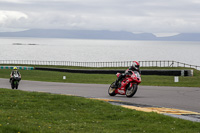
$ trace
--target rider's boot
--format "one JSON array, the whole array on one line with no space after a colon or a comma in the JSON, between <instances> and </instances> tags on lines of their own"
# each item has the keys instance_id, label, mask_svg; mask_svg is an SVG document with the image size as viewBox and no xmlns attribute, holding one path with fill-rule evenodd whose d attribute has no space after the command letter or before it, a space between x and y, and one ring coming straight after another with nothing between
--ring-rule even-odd
<instances>
[{"instance_id":1,"label":"rider's boot","mask_svg":"<svg viewBox=\"0 0 200 133\"><path fill-rule=\"evenodd\" d=\"M125 76L125 74L121 74L118 78L113 85L113 88L118 88L119 84L119 80L120 82Z\"/></svg>"},{"instance_id":2,"label":"rider's boot","mask_svg":"<svg viewBox=\"0 0 200 133\"><path fill-rule=\"evenodd\" d=\"M112 87L114 88L118 88L118 84L119 82L120 81L116 80Z\"/></svg>"}]
</instances>

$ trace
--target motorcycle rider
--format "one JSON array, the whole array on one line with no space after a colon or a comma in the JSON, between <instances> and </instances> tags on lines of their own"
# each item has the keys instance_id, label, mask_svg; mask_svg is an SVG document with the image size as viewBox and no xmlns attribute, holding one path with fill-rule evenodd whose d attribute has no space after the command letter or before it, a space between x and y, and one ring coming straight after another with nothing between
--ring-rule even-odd
<instances>
[{"instance_id":1,"label":"motorcycle rider","mask_svg":"<svg viewBox=\"0 0 200 133\"><path fill-rule=\"evenodd\" d=\"M125 78L126 75L132 74L131 71L138 71L139 73L140 74L141 74L140 67L140 66L139 62L135 61L133 61L133 64L124 72L126 73L123 73L118 77L113 86L113 88L117 88L120 80L123 80L121 79Z\"/></svg>"},{"instance_id":2,"label":"motorcycle rider","mask_svg":"<svg viewBox=\"0 0 200 133\"><path fill-rule=\"evenodd\" d=\"M21 75L19 71L18 72L17 67L14 67L10 75L10 84L12 80L15 73L16 75L16 72L19 76L20 78L19 82L21 79Z\"/></svg>"}]
</instances>

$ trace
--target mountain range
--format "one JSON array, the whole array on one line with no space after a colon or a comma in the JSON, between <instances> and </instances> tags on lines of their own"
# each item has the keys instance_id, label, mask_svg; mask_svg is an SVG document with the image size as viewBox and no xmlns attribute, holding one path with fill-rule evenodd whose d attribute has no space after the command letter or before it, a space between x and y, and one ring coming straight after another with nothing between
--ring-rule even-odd
<instances>
[{"instance_id":1,"label":"mountain range","mask_svg":"<svg viewBox=\"0 0 200 133\"><path fill-rule=\"evenodd\" d=\"M15 32L0 32L0 37L28 37L47 38L61 38L80 39L97 39L116 40L143 40L162 41L200 41L200 33L181 33L177 35L165 37L158 37L151 33L145 33L135 34L131 32L123 31L118 31L98 30L69 30L51 29L32 29L28 30Z\"/></svg>"}]
</instances>

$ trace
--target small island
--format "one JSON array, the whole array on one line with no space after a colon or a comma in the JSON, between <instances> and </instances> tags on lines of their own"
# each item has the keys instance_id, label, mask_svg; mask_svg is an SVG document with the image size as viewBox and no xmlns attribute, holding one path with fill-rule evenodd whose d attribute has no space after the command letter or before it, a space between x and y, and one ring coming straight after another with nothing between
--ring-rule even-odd
<instances>
[{"instance_id":1,"label":"small island","mask_svg":"<svg viewBox=\"0 0 200 133\"><path fill-rule=\"evenodd\" d=\"M13 43L13 45L38 45L40 44L28 43L29 44L22 43Z\"/></svg>"}]
</instances>

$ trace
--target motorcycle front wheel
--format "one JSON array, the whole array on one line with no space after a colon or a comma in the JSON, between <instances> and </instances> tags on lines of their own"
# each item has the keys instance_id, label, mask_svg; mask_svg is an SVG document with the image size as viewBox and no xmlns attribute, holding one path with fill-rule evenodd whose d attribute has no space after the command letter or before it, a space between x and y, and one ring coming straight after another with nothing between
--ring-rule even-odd
<instances>
[{"instance_id":1,"label":"motorcycle front wheel","mask_svg":"<svg viewBox=\"0 0 200 133\"><path fill-rule=\"evenodd\" d=\"M11 88L14 89L15 88L14 84L11 84Z\"/></svg>"},{"instance_id":2,"label":"motorcycle front wheel","mask_svg":"<svg viewBox=\"0 0 200 133\"><path fill-rule=\"evenodd\" d=\"M15 87L14 83L15 82L11 81L11 88L14 89Z\"/></svg>"},{"instance_id":3,"label":"motorcycle front wheel","mask_svg":"<svg viewBox=\"0 0 200 133\"><path fill-rule=\"evenodd\" d=\"M111 96L115 96L117 94L115 92L116 88L111 87L113 86L115 82L113 82L110 86L108 90L108 94Z\"/></svg>"},{"instance_id":4,"label":"motorcycle front wheel","mask_svg":"<svg viewBox=\"0 0 200 133\"><path fill-rule=\"evenodd\" d=\"M133 84L132 88L131 86L130 88L130 84L126 90L126 96L129 97L133 97L131 96L135 95L136 91L137 93L138 85L137 84Z\"/></svg>"},{"instance_id":5,"label":"motorcycle front wheel","mask_svg":"<svg viewBox=\"0 0 200 133\"><path fill-rule=\"evenodd\" d=\"M16 89L18 89L18 85L19 85L17 81L16 83L16 87L15 85Z\"/></svg>"}]
</instances>

